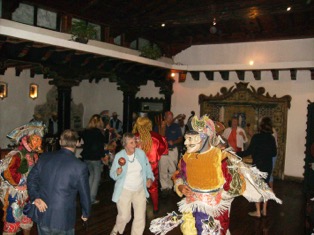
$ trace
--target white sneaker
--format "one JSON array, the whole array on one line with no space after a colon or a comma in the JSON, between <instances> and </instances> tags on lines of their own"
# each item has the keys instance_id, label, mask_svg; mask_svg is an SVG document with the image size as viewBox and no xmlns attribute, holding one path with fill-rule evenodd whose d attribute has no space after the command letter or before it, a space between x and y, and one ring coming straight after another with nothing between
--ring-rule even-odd
<instances>
[{"instance_id":1,"label":"white sneaker","mask_svg":"<svg viewBox=\"0 0 314 235\"><path fill-rule=\"evenodd\" d=\"M111 235L118 235L118 231L116 231L113 229L110 234Z\"/></svg>"},{"instance_id":2,"label":"white sneaker","mask_svg":"<svg viewBox=\"0 0 314 235\"><path fill-rule=\"evenodd\" d=\"M92 205L100 203L100 200L94 200L96 201L92 202Z\"/></svg>"}]
</instances>

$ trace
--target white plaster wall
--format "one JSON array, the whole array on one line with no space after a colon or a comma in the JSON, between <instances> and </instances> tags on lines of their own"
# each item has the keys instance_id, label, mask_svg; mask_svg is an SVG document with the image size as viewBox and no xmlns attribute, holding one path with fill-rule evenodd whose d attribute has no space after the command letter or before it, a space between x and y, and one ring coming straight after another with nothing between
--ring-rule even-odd
<instances>
[{"instance_id":1,"label":"white plaster wall","mask_svg":"<svg viewBox=\"0 0 314 235\"><path fill-rule=\"evenodd\" d=\"M30 79L29 70L25 70L21 73L19 77L15 76L15 69L7 69L5 75L0 75L0 81L8 82L8 97L0 101L0 147L5 148L11 141L5 136L15 128L20 126L28 122L33 118L34 110L35 106L46 102L46 95L50 88L51 90L51 85L48 84L48 80L43 79L42 76L36 76ZM29 98L29 83L35 83L39 85L39 89L38 98L34 100Z\"/></svg>"},{"instance_id":2,"label":"white plaster wall","mask_svg":"<svg viewBox=\"0 0 314 235\"><path fill-rule=\"evenodd\" d=\"M148 81L146 85L140 86L140 90L141 91L137 92L136 97L143 98L164 98L164 95L160 94L159 92L160 88L159 87L155 87L155 85L153 81Z\"/></svg>"},{"instance_id":3,"label":"white plaster wall","mask_svg":"<svg viewBox=\"0 0 314 235\"><path fill-rule=\"evenodd\" d=\"M0 81L8 82L8 97L0 101L0 148L6 148L10 141L6 136L13 129L26 123L31 120L34 113L35 106L46 102L46 93L53 87L41 76L35 76L34 78L30 78L29 71L26 70L21 73L19 77L15 77L15 69L8 69L4 75L0 77ZM75 104L79 104L82 103L84 108L83 121L83 128L87 125L90 118L93 114L98 114L103 110L109 110L111 114L115 110L118 114L120 119L123 120L123 92L117 89L117 84L115 83L109 82L109 79L101 79L99 83L84 81L77 86L72 88L72 99ZM153 81L148 81L147 85L141 86L139 91L136 95L136 97L161 98L164 96L159 93L159 88L154 86ZM28 98L28 94L29 84L33 82L39 84L39 97L34 100Z\"/></svg>"},{"instance_id":4,"label":"white plaster wall","mask_svg":"<svg viewBox=\"0 0 314 235\"><path fill-rule=\"evenodd\" d=\"M123 92L119 90L116 83L109 82L109 79L103 79L96 83L90 83L86 81L81 82L79 86L73 87L72 92L72 96L76 103L83 103L84 109L83 126L87 126L90 118L93 114L98 114L104 110L109 110L111 115L114 111L119 115L119 119L123 121ZM154 82L148 80L147 85L140 86L140 90L136 95L136 97L159 98L165 97L159 93L159 88L154 86Z\"/></svg>"},{"instance_id":5,"label":"white plaster wall","mask_svg":"<svg viewBox=\"0 0 314 235\"><path fill-rule=\"evenodd\" d=\"M80 85L72 88L72 96L76 103L82 103L84 107L83 123L83 127L87 126L90 118L93 114L98 114L104 110L109 110L111 115L113 111L117 113L122 121L123 103L123 94L121 90L117 90L117 84L111 82L107 79L101 79L99 83L84 81L81 82Z\"/></svg>"},{"instance_id":6,"label":"white plaster wall","mask_svg":"<svg viewBox=\"0 0 314 235\"><path fill-rule=\"evenodd\" d=\"M241 43L219 44L194 46L190 47L178 54L174 57L174 62L186 65L207 65L248 64L251 59L255 61L253 68L257 68L263 64L286 62L314 61L314 38L309 39L287 40Z\"/></svg>"},{"instance_id":7,"label":"white plaster wall","mask_svg":"<svg viewBox=\"0 0 314 235\"><path fill-rule=\"evenodd\" d=\"M217 65L217 68L222 67L227 64L243 65L248 63L249 60L254 60L255 62L251 69L265 68L263 64L270 63L275 63L279 62L289 64L292 62L314 62L314 39L293 40L276 41L211 45L194 46L185 50L174 57L175 63L180 63L188 65ZM307 100L314 102L314 81L311 80L311 74L309 70L298 70L296 82L291 80L289 70L284 70L279 72L279 81L274 81L270 71L264 71L262 72L260 81L256 81L253 76L252 72L245 72L245 82L249 82L254 88L264 87L271 96L275 95L279 97L286 95L292 96L291 108L288 112L288 124L286 150L285 175L303 177L303 171L306 130ZM198 104L198 98L199 94L214 95L220 92L220 87L225 87L229 88L239 81L235 72L230 72L229 81L223 81L219 73L215 72L214 80L209 82L202 72L199 81L194 81L188 72L186 82L182 83L174 82L174 94L172 98L172 110L175 114L184 113L189 116L191 110L194 110L198 116L201 108Z\"/></svg>"}]
</instances>

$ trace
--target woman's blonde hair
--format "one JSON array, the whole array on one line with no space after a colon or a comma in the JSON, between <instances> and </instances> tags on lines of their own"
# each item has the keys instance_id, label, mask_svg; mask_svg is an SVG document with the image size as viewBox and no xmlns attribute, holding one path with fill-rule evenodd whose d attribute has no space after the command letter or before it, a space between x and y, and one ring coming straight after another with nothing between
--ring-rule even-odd
<instances>
[{"instance_id":1,"label":"woman's blonde hair","mask_svg":"<svg viewBox=\"0 0 314 235\"><path fill-rule=\"evenodd\" d=\"M151 120L147 117L138 117L132 131L134 133L139 133L141 141L141 146L143 150L146 154L151 150L152 144L152 138L150 132L151 130L152 132L152 124Z\"/></svg>"},{"instance_id":2,"label":"woman's blonde hair","mask_svg":"<svg viewBox=\"0 0 314 235\"><path fill-rule=\"evenodd\" d=\"M95 128L104 129L104 124L100 115L99 114L95 114L90 118L87 128L92 129L90 128Z\"/></svg>"}]
</instances>

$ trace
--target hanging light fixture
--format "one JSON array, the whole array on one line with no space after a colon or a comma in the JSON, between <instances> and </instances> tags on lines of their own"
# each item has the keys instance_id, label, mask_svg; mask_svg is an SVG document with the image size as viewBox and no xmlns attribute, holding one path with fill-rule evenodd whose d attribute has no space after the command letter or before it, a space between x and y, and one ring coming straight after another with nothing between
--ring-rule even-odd
<instances>
[{"instance_id":1,"label":"hanging light fixture","mask_svg":"<svg viewBox=\"0 0 314 235\"><path fill-rule=\"evenodd\" d=\"M209 31L210 31L211 34L215 34L217 32L216 23L217 25L216 18L214 17L212 22L212 26L211 26Z\"/></svg>"}]
</instances>

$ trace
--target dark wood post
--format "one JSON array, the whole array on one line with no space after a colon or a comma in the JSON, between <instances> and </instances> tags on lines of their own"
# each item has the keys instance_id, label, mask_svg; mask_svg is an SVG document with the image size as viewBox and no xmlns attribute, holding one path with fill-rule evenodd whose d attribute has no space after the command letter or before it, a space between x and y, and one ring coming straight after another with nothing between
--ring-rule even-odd
<instances>
[{"instance_id":1,"label":"dark wood post","mask_svg":"<svg viewBox=\"0 0 314 235\"><path fill-rule=\"evenodd\" d=\"M57 86L58 96L58 135L59 135L66 129L72 128L71 127L71 101L72 101L71 96L72 86L76 86L80 83L79 82L75 80L70 80L56 79L48 83Z\"/></svg>"},{"instance_id":2,"label":"dark wood post","mask_svg":"<svg viewBox=\"0 0 314 235\"><path fill-rule=\"evenodd\" d=\"M122 80L120 80L118 89L122 91L123 91L123 133L132 131L132 121L133 123L132 114L135 109L135 96L136 94L139 90L139 86L133 84L129 84Z\"/></svg>"}]
</instances>

